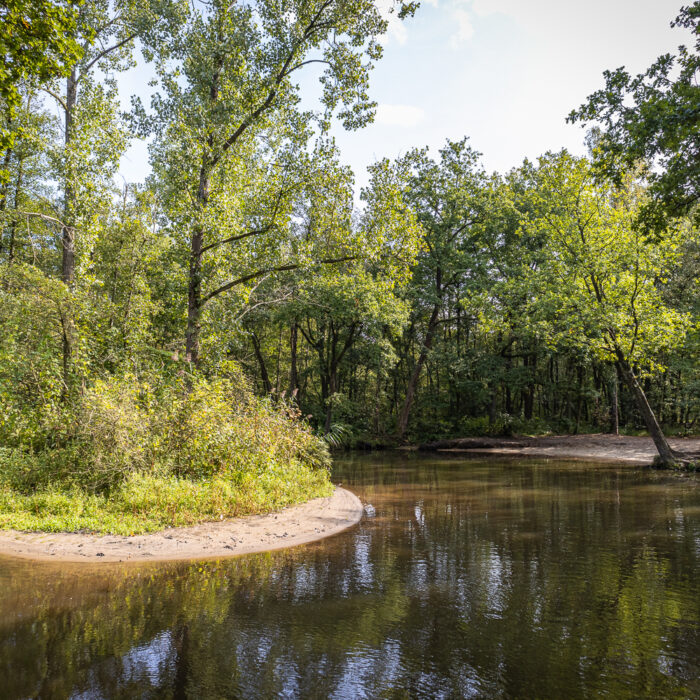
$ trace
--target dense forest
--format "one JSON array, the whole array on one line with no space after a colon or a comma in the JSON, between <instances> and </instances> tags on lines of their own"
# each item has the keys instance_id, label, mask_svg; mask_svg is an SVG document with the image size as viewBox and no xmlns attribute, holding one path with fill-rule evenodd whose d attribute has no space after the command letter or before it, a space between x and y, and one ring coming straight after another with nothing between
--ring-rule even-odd
<instances>
[{"instance_id":1,"label":"dense forest","mask_svg":"<svg viewBox=\"0 0 700 700\"><path fill-rule=\"evenodd\" d=\"M328 463L327 447L400 444L456 435L602 431L649 431L665 464L676 461L663 434L696 432L700 423L700 240L697 202L700 195L700 2L681 9L676 23L696 41L632 77L622 69L604 74L605 85L568 118L584 126L589 156L552 151L507 173L489 173L482 167L476 143L447 141L438 153L422 148L371 165L367 186L358 191L332 137L334 128L360 129L374 118L368 76L381 55L387 19L371 0L257 0L251 3L111 0L13 0L3 5L0 183L0 444L3 478L16 494L38 493L58 482L99 494L135 479L161 478L207 480L235 466L236 480L293 461L304 494L325 492L315 473ZM129 113L120 108L120 75L138 61L150 61L157 76L150 105L133 98ZM140 183L119 182L119 162L133 139L148 137L152 172ZM321 81L317 105L302 99L302 77ZM391 8L401 19L415 14L418 5L400 0Z\"/></svg>"}]
</instances>

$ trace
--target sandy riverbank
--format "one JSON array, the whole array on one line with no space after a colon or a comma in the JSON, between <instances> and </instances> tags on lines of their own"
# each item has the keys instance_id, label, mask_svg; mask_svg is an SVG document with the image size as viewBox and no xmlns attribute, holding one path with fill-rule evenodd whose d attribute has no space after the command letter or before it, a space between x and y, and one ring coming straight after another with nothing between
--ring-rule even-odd
<instances>
[{"instance_id":1,"label":"sandy riverbank","mask_svg":"<svg viewBox=\"0 0 700 700\"><path fill-rule=\"evenodd\" d=\"M154 533L129 537L72 533L30 533L8 530L0 531L0 554L40 560L82 562L139 562L214 558L272 550L312 542L338 533L357 523L362 518L363 506L353 493L337 487L332 497L316 499L269 514L208 523L186 528L175 528Z\"/></svg>"},{"instance_id":2,"label":"sandy riverbank","mask_svg":"<svg viewBox=\"0 0 700 700\"><path fill-rule=\"evenodd\" d=\"M650 465L657 454L652 439L648 437L620 436L605 434L587 434L585 435L533 437L493 438L463 438L439 441L419 446L420 451L441 451L517 455L525 455L535 457L568 458L590 460L620 461L633 464ZM700 437L691 438L669 438L671 448L685 454L700 453Z\"/></svg>"}]
</instances>

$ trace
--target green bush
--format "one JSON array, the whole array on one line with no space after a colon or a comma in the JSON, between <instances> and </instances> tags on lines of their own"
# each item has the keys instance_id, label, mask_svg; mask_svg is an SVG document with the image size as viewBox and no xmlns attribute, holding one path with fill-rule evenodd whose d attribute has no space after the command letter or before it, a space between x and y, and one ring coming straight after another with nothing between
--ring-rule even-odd
<instances>
[{"instance_id":1,"label":"green bush","mask_svg":"<svg viewBox=\"0 0 700 700\"><path fill-rule=\"evenodd\" d=\"M58 418L61 429L60 439L41 425L20 444L0 449L0 526L33 529L98 529L113 532L133 532L273 509L314 497L329 495L332 490L329 477L330 459L327 443L315 436L294 407L255 397L238 369L234 365L223 378L210 379L183 373L156 380L129 375L96 381L66 401Z\"/></svg>"}]
</instances>

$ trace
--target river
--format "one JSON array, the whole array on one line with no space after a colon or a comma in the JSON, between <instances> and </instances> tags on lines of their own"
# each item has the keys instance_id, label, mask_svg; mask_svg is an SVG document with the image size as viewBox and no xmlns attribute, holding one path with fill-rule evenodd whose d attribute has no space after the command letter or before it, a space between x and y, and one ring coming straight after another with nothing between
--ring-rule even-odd
<instances>
[{"instance_id":1,"label":"river","mask_svg":"<svg viewBox=\"0 0 700 700\"><path fill-rule=\"evenodd\" d=\"M337 459L334 477L368 504L362 523L340 535L298 548L216 561L141 565L75 565L0 558L0 698L252 698L256 697L351 698L700 698L700 479L625 466L548 460L380 453Z\"/></svg>"}]
</instances>

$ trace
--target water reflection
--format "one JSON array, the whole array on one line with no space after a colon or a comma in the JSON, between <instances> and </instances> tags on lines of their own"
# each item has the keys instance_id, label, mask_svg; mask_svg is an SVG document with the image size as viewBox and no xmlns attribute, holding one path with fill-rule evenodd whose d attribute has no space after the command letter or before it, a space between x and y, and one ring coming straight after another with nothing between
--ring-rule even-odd
<instances>
[{"instance_id":1,"label":"water reflection","mask_svg":"<svg viewBox=\"0 0 700 700\"><path fill-rule=\"evenodd\" d=\"M679 698L700 696L700 491L697 481L628 468L594 467L590 464L380 455L343 460L337 467L337 476L375 508L359 527L326 541L286 551L197 564L118 567L34 564L17 560L0 560L0 697L48 697L562 697Z\"/></svg>"}]
</instances>

